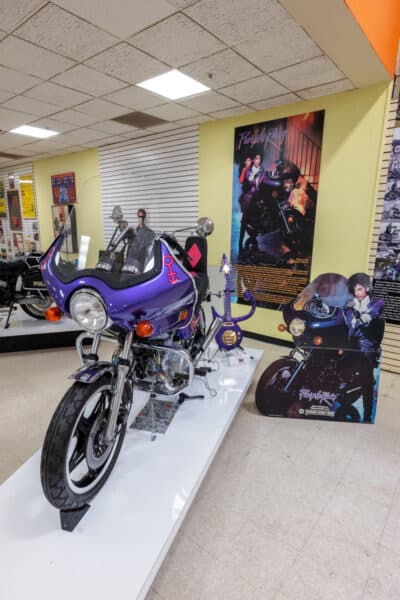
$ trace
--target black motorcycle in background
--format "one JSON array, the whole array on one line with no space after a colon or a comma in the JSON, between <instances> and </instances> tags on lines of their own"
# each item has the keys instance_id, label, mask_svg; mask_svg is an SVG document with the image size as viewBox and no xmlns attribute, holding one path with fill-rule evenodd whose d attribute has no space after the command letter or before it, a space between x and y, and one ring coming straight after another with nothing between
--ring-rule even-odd
<instances>
[{"instance_id":1,"label":"black motorcycle in background","mask_svg":"<svg viewBox=\"0 0 400 600\"><path fill-rule=\"evenodd\" d=\"M31 317L38 319L45 319L46 310L50 307L53 301L46 287L42 277L39 265L40 253L32 253L14 260L0 260L0 309L4 309L8 310L4 328L8 328L13 310L19 305L23 311Z\"/></svg>"}]
</instances>

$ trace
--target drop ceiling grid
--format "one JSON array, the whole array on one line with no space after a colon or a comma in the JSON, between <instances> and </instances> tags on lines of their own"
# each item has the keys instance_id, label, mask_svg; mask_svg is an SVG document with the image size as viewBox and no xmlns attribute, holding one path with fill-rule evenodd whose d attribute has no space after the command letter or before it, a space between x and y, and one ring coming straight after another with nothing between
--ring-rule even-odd
<instances>
[{"instance_id":1,"label":"drop ceiling grid","mask_svg":"<svg viewBox=\"0 0 400 600\"><path fill-rule=\"evenodd\" d=\"M124 90L136 88L135 69L129 59L121 62L126 53L143 58L136 63L141 69L147 60L149 73L158 74L176 66L213 88L209 98L203 98L194 113L202 120L229 116L219 107L226 106L233 113L248 112L259 107L260 102L275 98L298 99L302 90L304 96L317 86L328 85L330 94L354 87L276 0L253 0L243 13L243 0L202 0L195 2L176 0L158 0L150 5L122 0L113 1L112 9L99 5L97 0L56 0L52 3L29 0L18 11L13 0L4 0L3 16L5 35L0 43L0 76L3 69L3 88L11 94L0 107L26 107L20 118L31 123L70 109L96 118L93 124L100 124L118 114L124 114L137 107L124 105ZM168 108L166 99L154 95L147 112L154 112L154 104L172 121L178 121L188 114L190 100L176 103L174 110ZM29 101L30 97L56 107L46 114L29 116ZM35 56L49 57L49 64L35 64L35 72L43 68L38 78L31 70L29 48ZM63 42L67 23L77 26L68 33L72 40ZM113 141L113 136L105 136L101 142ZM82 137L81 145L93 142ZM51 23L52 36L45 34ZM75 122L70 130L80 129ZM92 101L102 100L101 106ZM136 21L127 18L136 15ZM78 53L74 44L80 44ZM5 51L13 47L15 52Z\"/></svg>"},{"instance_id":2,"label":"drop ceiling grid","mask_svg":"<svg viewBox=\"0 0 400 600\"><path fill-rule=\"evenodd\" d=\"M198 215L198 154L199 140L197 127L179 129L165 134L154 134L150 136L99 149L99 160L102 195L102 206L105 240L109 240L115 227L110 217L114 206L118 204L122 207L125 219L133 226L137 225L137 210L144 207L148 213L148 225L156 231L172 231L177 228L193 225Z\"/></svg>"}]
</instances>

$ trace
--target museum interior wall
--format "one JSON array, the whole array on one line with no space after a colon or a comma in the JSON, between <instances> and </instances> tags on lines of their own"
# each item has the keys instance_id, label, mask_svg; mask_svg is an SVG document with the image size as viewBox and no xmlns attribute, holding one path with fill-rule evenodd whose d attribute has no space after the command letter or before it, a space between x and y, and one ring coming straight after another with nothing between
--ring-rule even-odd
<instances>
[{"instance_id":1,"label":"museum interior wall","mask_svg":"<svg viewBox=\"0 0 400 600\"><path fill-rule=\"evenodd\" d=\"M104 246L103 221L98 156L97 148L86 151L39 160L33 162L33 168L38 208L39 224L43 249L47 248L54 238L52 218L52 209L53 201L51 179L52 175L71 172L75 173L76 193L78 201L76 205L77 225L78 234L83 232L98 241L98 247ZM90 255L90 247L94 253L95 243L89 247L88 263L94 262L95 257Z\"/></svg>"},{"instance_id":2,"label":"museum interior wall","mask_svg":"<svg viewBox=\"0 0 400 600\"><path fill-rule=\"evenodd\" d=\"M337 272L346 275L367 269L371 236L371 231L376 199L377 181L381 152L384 120L390 97L391 86L385 83L361 89L323 97L214 122L200 124L200 154L199 213L212 215L218 235L212 236L209 245L209 263L215 265L219 263L222 252L230 248L232 193L233 150L235 127L318 110L325 109L325 119L322 146L320 177L312 262L311 279L323 272ZM281 312L259 308L254 316L246 325L246 329L255 333L287 339L286 334L277 332L277 327L281 320ZM236 316L245 310L238 305L233 305L233 311Z\"/></svg>"}]
</instances>

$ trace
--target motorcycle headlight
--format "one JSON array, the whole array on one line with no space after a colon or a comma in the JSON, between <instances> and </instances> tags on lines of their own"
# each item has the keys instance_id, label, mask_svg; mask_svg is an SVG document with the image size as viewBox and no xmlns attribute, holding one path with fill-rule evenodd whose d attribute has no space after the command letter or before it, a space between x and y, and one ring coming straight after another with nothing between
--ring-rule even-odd
<instances>
[{"instance_id":1,"label":"motorcycle headlight","mask_svg":"<svg viewBox=\"0 0 400 600\"><path fill-rule=\"evenodd\" d=\"M289 330L291 334L295 337L297 337L303 334L305 330L305 321L301 319L297 318L295 318L290 322L289 326Z\"/></svg>"},{"instance_id":2,"label":"motorcycle headlight","mask_svg":"<svg viewBox=\"0 0 400 600\"><path fill-rule=\"evenodd\" d=\"M99 333L104 330L107 324L107 312L101 297L99 294L92 290L79 290L72 295L70 302L70 312L71 316L81 328L91 333Z\"/></svg>"}]
</instances>

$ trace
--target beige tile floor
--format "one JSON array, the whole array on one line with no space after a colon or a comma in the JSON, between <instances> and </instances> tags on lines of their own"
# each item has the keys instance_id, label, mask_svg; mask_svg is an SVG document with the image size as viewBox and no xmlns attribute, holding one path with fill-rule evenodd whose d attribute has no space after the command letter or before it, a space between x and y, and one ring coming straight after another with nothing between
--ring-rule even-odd
<instances>
[{"instance_id":1,"label":"beige tile floor","mask_svg":"<svg viewBox=\"0 0 400 600\"><path fill-rule=\"evenodd\" d=\"M399 377L383 372L376 425L372 426L265 418L257 414L253 400L257 375L155 580L146 600L400 600L400 413L398 397ZM74 349L0 355L0 482L7 478L41 445L47 424L59 399L70 383L65 377L78 366ZM250 340L248 345L266 349L263 361L257 372L287 349L261 344Z\"/></svg>"}]
</instances>

